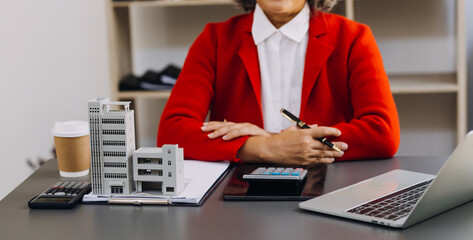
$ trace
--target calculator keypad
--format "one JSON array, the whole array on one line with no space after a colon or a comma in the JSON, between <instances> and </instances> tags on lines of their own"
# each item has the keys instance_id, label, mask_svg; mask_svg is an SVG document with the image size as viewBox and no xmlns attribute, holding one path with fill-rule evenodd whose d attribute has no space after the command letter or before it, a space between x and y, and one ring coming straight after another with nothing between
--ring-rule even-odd
<instances>
[{"instance_id":1,"label":"calculator keypad","mask_svg":"<svg viewBox=\"0 0 473 240\"><path fill-rule=\"evenodd\" d=\"M267 167L260 167L248 174L243 175L243 179L250 180L303 180L307 174L307 170L300 168Z\"/></svg>"},{"instance_id":2,"label":"calculator keypad","mask_svg":"<svg viewBox=\"0 0 473 240\"><path fill-rule=\"evenodd\" d=\"M54 184L42 194L40 195L59 196L77 196L83 189L88 187L89 185L90 187L90 183L86 182L58 182Z\"/></svg>"}]
</instances>

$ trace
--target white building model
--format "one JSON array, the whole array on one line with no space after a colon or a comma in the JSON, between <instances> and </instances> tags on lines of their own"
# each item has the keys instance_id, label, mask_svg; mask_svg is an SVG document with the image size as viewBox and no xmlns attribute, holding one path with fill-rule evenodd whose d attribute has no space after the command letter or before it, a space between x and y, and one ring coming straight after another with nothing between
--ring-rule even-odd
<instances>
[{"instance_id":1,"label":"white building model","mask_svg":"<svg viewBox=\"0 0 473 240\"><path fill-rule=\"evenodd\" d=\"M182 191L184 187L183 166L183 149L178 147L177 145L163 145L163 148L141 148L134 152L133 157L134 175L134 179L136 182L137 192L145 192L151 190L161 190L164 195L176 195Z\"/></svg>"},{"instance_id":2,"label":"white building model","mask_svg":"<svg viewBox=\"0 0 473 240\"><path fill-rule=\"evenodd\" d=\"M134 111L129 109L130 102L110 102L108 98L96 98L88 101L89 113L91 156L91 177L92 193L97 195L102 194L108 195L131 194L135 191L144 192L151 190L160 191L165 195L176 195L184 189L183 163L183 149L175 145L165 145L161 148L141 148L135 152Z\"/></svg>"},{"instance_id":3,"label":"white building model","mask_svg":"<svg viewBox=\"0 0 473 240\"><path fill-rule=\"evenodd\" d=\"M92 194L129 194L135 191L132 172L132 154L135 149L134 118L134 111L129 109L130 102L110 102L108 98L96 98L88 101L89 113L90 133L91 155L91 172Z\"/></svg>"}]
</instances>

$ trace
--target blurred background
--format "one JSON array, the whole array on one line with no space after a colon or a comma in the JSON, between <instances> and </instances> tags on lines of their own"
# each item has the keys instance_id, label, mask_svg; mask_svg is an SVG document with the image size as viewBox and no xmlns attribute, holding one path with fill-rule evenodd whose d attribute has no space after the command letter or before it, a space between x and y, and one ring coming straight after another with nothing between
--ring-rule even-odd
<instances>
[{"instance_id":1,"label":"blurred background","mask_svg":"<svg viewBox=\"0 0 473 240\"><path fill-rule=\"evenodd\" d=\"M130 92L118 91L118 83L127 74L141 76L148 70L159 71L169 64L181 67L189 47L208 22L222 21L243 12L227 1L197 0L190 4L177 1L166 4L115 2L107 0L18 0L12 1L0 0L0 182L0 200L31 174L43 162L54 157L53 152L54 142L50 132L55 121L80 120L87 121L87 101L95 97L109 96L115 99L132 100L136 115L137 147L155 146L158 123L169 92ZM465 130L473 129L473 105L472 94L462 95L473 91L473 16L467 13L473 12L473 1L443 0L352 0L340 2L334 12L369 25L372 29L382 53L385 67L389 75L401 122L401 145L397 155L449 155ZM457 2L464 2L463 15L457 11ZM465 69L460 68L463 54L468 61ZM468 81L461 83L461 76L468 72ZM464 31L458 32L459 23L464 25ZM457 40L463 36L466 41L463 45ZM126 47L118 50L112 46Z\"/></svg>"}]
</instances>

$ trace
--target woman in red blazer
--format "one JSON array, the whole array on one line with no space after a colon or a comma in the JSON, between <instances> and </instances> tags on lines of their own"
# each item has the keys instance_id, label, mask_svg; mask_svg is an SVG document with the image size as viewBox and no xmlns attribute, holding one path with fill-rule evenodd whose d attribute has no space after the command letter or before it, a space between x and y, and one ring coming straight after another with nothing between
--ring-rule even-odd
<instances>
[{"instance_id":1,"label":"woman in red blazer","mask_svg":"<svg viewBox=\"0 0 473 240\"><path fill-rule=\"evenodd\" d=\"M225 22L208 24L190 49L182 70L165 108L159 125L158 146L165 144L177 144L185 149L185 158L210 161L223 160L250 162L267 162L279 164L300 164L304 165L354 159L385 158L393 156L397 150L400 138L398 116L380 54L373 36L368 27L340 16L322 12L336 0L307 0L311 10L309 21L308 39L303 72L300 111L300 119L314 126L310 129L289 128L274 134L264 130L261 100L261 77L258 50L252 35L253 12L233 17ZM289 21L305 6L305 0L255 0L271 22L277 29ZM323 136L329 137L345 153L339 153L325 146L315 139ZM240 0L247 11L255 8L254 0ZM210 122L204 122L210 110Z\"/></svg>"}]
</instances>

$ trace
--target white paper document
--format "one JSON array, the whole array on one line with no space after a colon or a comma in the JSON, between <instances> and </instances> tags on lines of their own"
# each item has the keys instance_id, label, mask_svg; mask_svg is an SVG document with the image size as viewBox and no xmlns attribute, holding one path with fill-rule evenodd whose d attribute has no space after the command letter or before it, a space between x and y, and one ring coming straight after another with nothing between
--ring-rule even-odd
<instances>
[{"instance_id":1,"label":"white paper document","mask_svg":"<svg viewBox=\"0 0 473 240\"><path fill-rule=\"evenodd\" d=\"M131 195L98 195L88 194L83 196L83 202L103 202L129 204L166 204L179 203L196 204L200 202L207 192L226 170L229 167L230 163L226 161L224 162L208 162L192 160L184 160L184 190L179 195L170 197L171 196L157 195L157 192L151 192L135 193Z\"/></svg>"}]
</instances>

